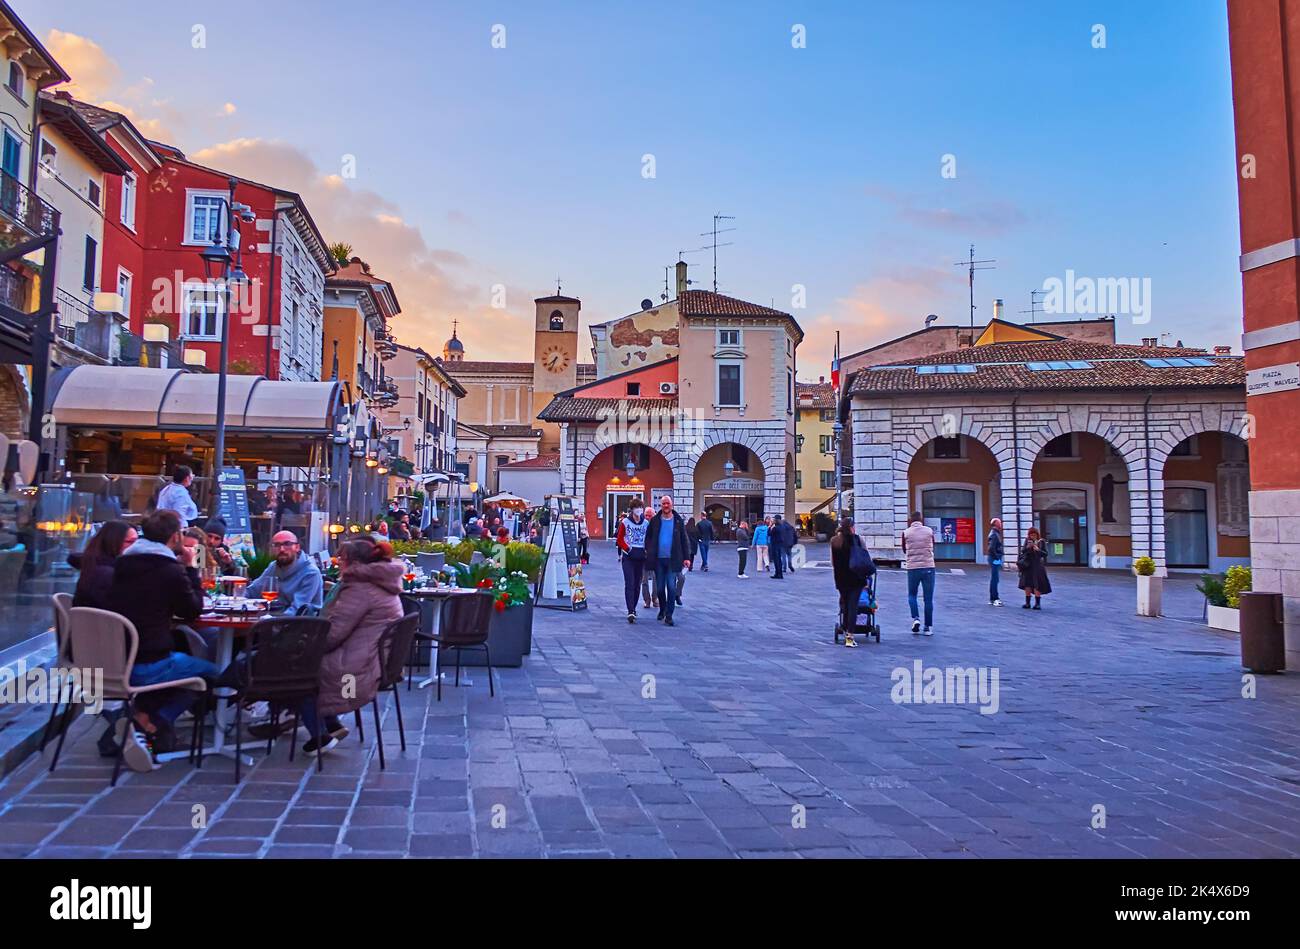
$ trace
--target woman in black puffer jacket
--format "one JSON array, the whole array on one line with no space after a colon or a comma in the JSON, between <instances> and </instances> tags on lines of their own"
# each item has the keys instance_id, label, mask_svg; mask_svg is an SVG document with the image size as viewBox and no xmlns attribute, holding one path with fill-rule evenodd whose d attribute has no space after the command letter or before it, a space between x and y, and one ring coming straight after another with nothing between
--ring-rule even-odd
<instances>
[{"instance_id":1,"label":"woman in black puffer jacket","mask_svg":"<svg viewBox=\"0 0 1300 949\"><path fill-rule=\"evenodd\" d=\"M80 554L71 554L68 559L69 564L80 572L73 599L73 606L107 609L107 596L113 580L114 564L120 553L137 540L138 536L135 528L123 521L109 521L104 523Z\"/></svg>"}]
</instances>

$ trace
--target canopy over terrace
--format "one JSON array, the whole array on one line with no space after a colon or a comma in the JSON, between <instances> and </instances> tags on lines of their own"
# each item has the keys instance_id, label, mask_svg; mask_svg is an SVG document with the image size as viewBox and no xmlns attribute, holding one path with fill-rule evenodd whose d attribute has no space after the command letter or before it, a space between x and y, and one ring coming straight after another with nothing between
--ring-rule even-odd
<instances>
[{"instance_id":1,"label":"canopy over terrace","mask_svg":"<svg viewBox=\"0 0 1300 949\"><path fill-rule=\"evenodd\" d=\"M201 509L207 508L216 418L217 375L174 369L83 365L58 371L52 380L50 409L59 431L58 457L61 468L85 490L97 490L93 484L81 482L101 476L117 483L115 494L127 513L142 513L140 508L174 464L190 464L201 476L194 492ZM330 454L347 451L345 434L343 449L331 444L346 413L339 382L273 381L260 376L231 375L226 386L227 463L244 468L251 485L259 468L317 469L301 478L320 484L337 462ZM336 505L321 498L312 506L319 510Z\"/></svg>"}]
</instances>

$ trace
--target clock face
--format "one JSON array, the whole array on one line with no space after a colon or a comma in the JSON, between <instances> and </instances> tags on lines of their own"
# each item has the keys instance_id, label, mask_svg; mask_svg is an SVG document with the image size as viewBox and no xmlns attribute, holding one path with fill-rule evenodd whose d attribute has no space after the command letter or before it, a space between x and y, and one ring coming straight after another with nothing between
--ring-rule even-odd
<instances>
[{"instance_id":1,"label":"clock face","mask_svg":"<svg viewBox=\"0 0 1300 949\"><path fill-rule=\"evenodd\" d=\"M566 350L558 346L550 346L541 353L541 364L546 371L557 374L565 371L570 363L570 356Z\"/></svg>"}]
</instances>

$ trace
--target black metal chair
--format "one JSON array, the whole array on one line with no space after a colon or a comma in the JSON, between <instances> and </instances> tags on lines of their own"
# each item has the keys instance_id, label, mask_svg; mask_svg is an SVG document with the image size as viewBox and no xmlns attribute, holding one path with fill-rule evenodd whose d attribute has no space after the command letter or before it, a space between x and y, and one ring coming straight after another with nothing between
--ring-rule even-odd
<instances>
[{"instance_id":1,"label":"black metal chair","mask_svg":"<svg viewBox=\"0 0 1300 949\"><path fill-rule=\"evenodd\" d=\"M425 625L431 625L432 607L428 600L407 596L400 597L405 614L419 617L416 626L416 631L410 644L407 665L413 670L428 662L421 662L420 653L422 645L432 655L432 638L425 629ZM414 675L408 677L407 690L411 691Z\"/></svg>"},{"instance_id":2,"label":"black metal chair","mask_svg":"<svg viewBox=\"0 0 1300 949\"><path fill-rule=\"evenodd\" d=\"M385 691L391 691L398 723L401 749L406 751L406 744L400 700L399 685L405 677L404 668L419 629L420 616L418 612L406 614L402 619L393 622L384 630L379 643L380 680L376 695L372 702L381 770L386 768L381 722L378 704L378 695Z\"/></svg>"},{"instance_id":3,"label":"black metal chair","mask_svg":"<svg viewBox=\"0 0 1300 949\"><path fill-rule=\"evenodd\" d=\"M437 680L437 699L441 700L441 672L444 652L448 649L456 650L456 686L459 686L461 651L466 648L480 648L484 649L490 691L490 695L495 696L489 648L487 642L494 601L494 595L488 591L477 591L472 594L449 596L442 602L438 634L426 634L438 647L434 674Z\"/></svg>"},{"instance_id":4,"label":"black metal chair","mask_svg":"<svg viewBox=\"0 0 1300 949\"><path fill-rule=\"evenodd\" d=\"M320 667L325 654L330 622L325 619L310 617L281 617L264 619L253 626L248 635L248 654L245 666L245 679L233 699L236 710L236 784L241 780L242 748L242 707L247 702L265 701L270 705L272 723L278 721L280 708L293 709L293 717L289 761L293 760L302 703L308 699L318 699ZM317 771L323 770L321 746L320 719L317 715L317 729L313 737L317 744ZM271 753L275 735L267 739L267 754Z\"/></svg>"}]
</instances>

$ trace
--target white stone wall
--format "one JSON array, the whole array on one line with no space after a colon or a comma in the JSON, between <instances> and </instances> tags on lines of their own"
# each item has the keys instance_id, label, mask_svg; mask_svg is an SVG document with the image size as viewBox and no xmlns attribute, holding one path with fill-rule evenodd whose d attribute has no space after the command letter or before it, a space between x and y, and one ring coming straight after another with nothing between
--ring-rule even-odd
<instances>
[{"instance_id":1,"label":"white stone wall","mask_svg":"<svg viewBox=\"0 0 1300 949\"><path fill-rule=\"evenodd\" d=\"M764 508L769 513L784 513L786 509L786 457L790 448L785 423L781 421L731 421L722 423L700 423L686 433L675 429L649 441L649 447L664 457L673 472L674 508L686 514L695 510L695 469L703 453L715 445L733 443L747 447L757 456L764 469ZM561 474L565 489L576 494L579 508L590 513L603 498L588 507L585 497L586 472L597 455L613 443L598 437L599 427L594 423L572 424L568 426L561 462ZM574 447L569 439L576 439L578 484L574 487Z\"/></svg>"},{"instance_id":2,"label":"white stone wall","mask_svg":"<svg viewBox=\"0 0 1300 949\"><path fill-rule=\"evenodd\" d=\"M274 347L278 350L280 379L303 381L319 381L323 362L324 274L286 214L280 221L278 254L280 258L279 293L279 310L276 324L272 329Z\"/></svg>"},{"instance_id":3,"label":"white stone wall","mask_svg":"<svg viewBox=\"0 0 1300 949\"><path fill-rule=\"evenodd\" d=\"M878 557L901 558L899 539L912 506L907 473L915 453L933 438L961 434L983 443L992 453L1001 467L1000 491L1005 543L1013 551L1022 544L1021 530L1032 524L1032 467L1039 452L1049 440L1069 432L1088 432L1107 440L1129 468L1133 556L1151 555L1164 571L1163 466L1171 450L1187 437L1207 430L1242 435L1244 430L1245 398L1228 392L1217 402L1212 393L1153 393L1144 426L1144 398L1118 393L1022 394L1013 408L1012 398L954 393L876 399L854 397L852 412L855 517L859 533ZM999 513L985 512L985 520Z\"/></svg>"},{"instance_id":4,"label":"white stone wall","mask_svg":"<svg viewBox=\"0 0 1300 949\"><path fill-rule=\"evenodd\" d=\"M1250 527L1252 563L1252 589L1261 592L1282 593L1284 605L1286 668L1291 671L1300 670L1300 490L1283 490L1255 491L1250 492Z\"/></svg>"}]
</instances>

